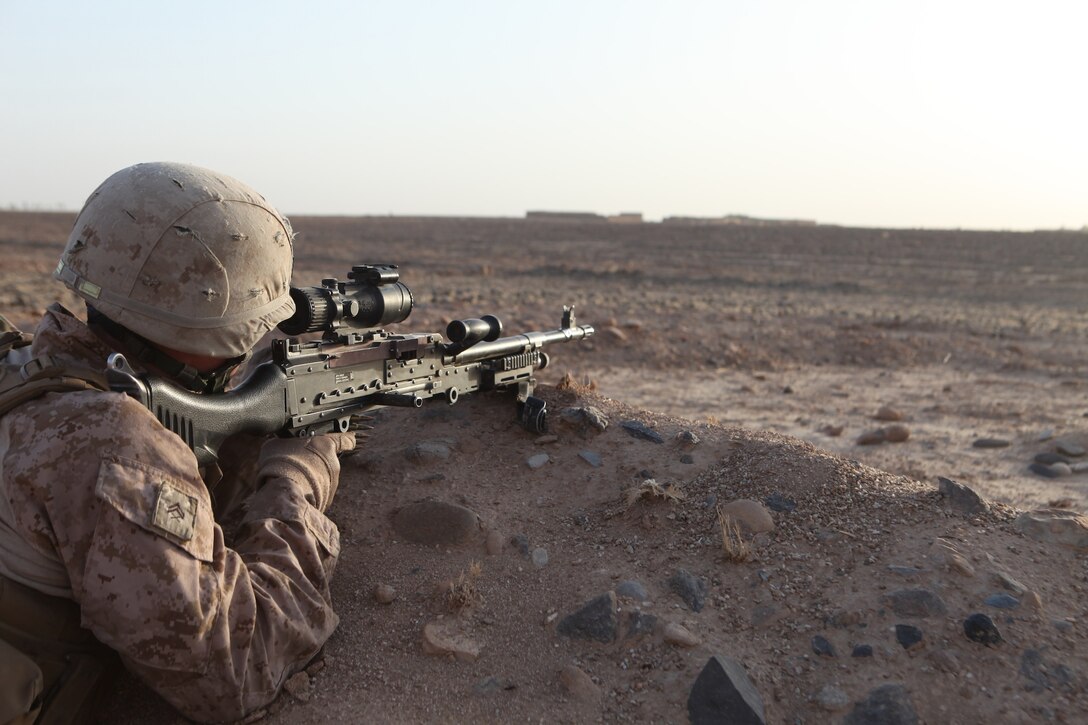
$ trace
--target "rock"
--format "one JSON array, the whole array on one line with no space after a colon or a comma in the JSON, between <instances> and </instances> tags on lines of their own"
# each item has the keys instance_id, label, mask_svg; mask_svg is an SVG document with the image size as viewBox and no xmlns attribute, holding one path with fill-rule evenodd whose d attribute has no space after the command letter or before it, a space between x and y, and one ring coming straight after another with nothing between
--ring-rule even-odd
<instances>
[{"instance_id":1,"label":"rock","mask_svg":"<svg viewBox=\"0 0 1088 725\"><path fill-rule=\"evenodd\" d=\"M1029 464L1028 469L1035 474L1048 478L1056 478L1061 477L1062 473L1052 468L1052 465L1066 465L1064 464L1057 464L1047 465L1036 462Z\"/></svg>"},{"instance_id":2,"label":"rock","mask_svg":"<svg viewBox=\"0 0 1088 725\"><path fill-rule=\"evenodd\" d=\"M1046 465L1051 465L1055 463L1070 463L1071 461L1067 458L1059 454L1050 452L1038 453L1034 458L1034 462Z\"/></svg>"},{"instance_id":3,"label":"rock","mask_svg":"<svg viewBox=\"0 0 1088 725\"><path fill-rule=\"evenodd\" d=\"M924 618L934 616L944 616L947 612L947 607L941 598L933 592L923 589L909 589L892 592L884 597L884 603L890 607L900 617Z\"/></svg>"},{"instance_id":4,"label":"rock","mask_svg":"<svg viewBox=\"0 0 1088 725\"><path fill-rule=\"evenodd\" d=\"M1040 612L1044 606L1040 595L1034 591L1028 591L1024 596L1022 602L1035 612Z\"/></svg>"},{"instance_id":5,"label":"rock","mask_svg":"<svg viewBox=\"0 0 1088 725\"><path fill-rule=\"evenodd\" d=\"M555 435L541 435L534 440L535 445L543 445L555 443L559 441L559 437Z\"/></svg>"},{"instance_id":6,"label":"rock","mask_svg":"<svg viewBox=\"0 0 1088 725\"><path fill-rule=\"evenodd\" d=\"M595 702L601 698L601 691L598 685L591 679L589 675L576 666L571 664L564 667L560 672L560 681L565 691L578 700L584 702Z\"/></svg>"},{"instance_id":7,"label":"rock","mask_svg":"<svg viewBox=\"0 0 1088 725\"><path fill-rule=\"evenodd\" d=\"M668 643L688 648L697 646L701 643L700 639L687 629L681 625L674 623L669 623L665 625L662 633L664 640Z\"/></svg>"},{"instance_id":8,"label":"rock","mask_svg":"<svg viewBox=\"0 0 1088 725\"><path fill-rule=\"evenodd\" d=\"M851 653L851 657L858 658L865 658L873 656L873 647L868 644L855 644Z\"/></svg>"},{"instance_id":9,"label":"rock","mask_svg":"<svg viewBox=\"0 0 1088 725\"><path fill-rule=\"evenodd\" d=\"M972 443L972 447L982 449L991 449L1004 448L1010 446L1010 441L998 438L979 438Z\"/></svg>"},{"instance_id":10,"label":"rock","mask_svg":"<svg viewBox=\"0 0 1088 725\"><path fill-rule=\"evenodd\" d=\"M1026 536L1037 541L1065 545L1080 549L1088 549L1088 516L1071 511L1058 509L1044 509L1020 514L1014 521L1014 527Z\"/></svg>"},{"instance_id":11,"label":"rock","mask_svg":"<svg viewBox=\"0 0 1088 725\"><path fill-rule=\"evenodd\" d=\"M394 587L386 584L378 584L373 591L373 597L375 601L381 604L391 604L396 598L396 591Z\"/></svg>"},{"instance_id":12,"label":"rock","mask_svg":"<svg viewBox=\"0 0 1088 725\"><path fill-rule=\"evenodd\" d=\"M532 563L537 568L542 568L548 564L549 558L547 550L541 546L533 549L531 556Z\"/></svg>"},{"instance_id":13,"label":"rock","mask_svg":"<svg viewBox=\"0 0 1088 725\"><path fill-rule=\"evenodd\" d=\"M432 441L422 441L414 444L405 449L406 457L413 462L422 463L429 463L440 462L448 460L452 454L452 451L449 443L445 441L434 440Z\"/></svg>"},{"instance_id":14,"label":"rock","mask_svg":"<svg viewBox=\"0 0 1088 725\"><path fill-rule=\"evenodd\" d=\"M889 442L895 443L904 442L910 438L910 431L905 425L898 424L887 426L884 430L884 439Z\"/></svg>"},{"instance_id":15,"label":"rock","mask_svg":"<svg viewBox=\"0 0 1088 725\"><path fill-rule=\"evenodd\" d=\"M311 677L304 671L300 671L289 678L285 681L283 687L292 697L301 702L309 702L311 695Z\"/></svg>"},{"instance_id":16,"label":"rock","mask_svg":"<svg viewBox=\"0 0 1088 725\"><path fill-rule=\"evenodd\" d=\"M878 430L866 432L862 434L856 439L855 443L861 446L882 444L885 440L884 431L883 429L876 429Z\"/></svg>"},{"instance_id":17,"label":"rock","mask_svg":"<svg viewBox=\"0 0 1088 725\"><path fill-rule=\"evenodd\" d=\"M864 700L856 704L843 721L843 725L916 725L919 721L918 717L905 686L898 684L887 684L872 690Z\"/></svg>"},{"instance_id":18,"label":"rock","mask_svg":"<svg viewBox=\"0 0 1088 725\"><path fill-rule=\"evenodd\" d=\"M814 635L811 641L811 646L814 653L820 656L832 658L836 657L836 653L832 644L824 637L820 635Z\"/></svg>"},{"instance_id":19,"label":"rock","mask_svg":"<svg viewBox=\"0 0 1088 725\"><path fill-rule=\"evenodd\" d=\"M996 626L990 617L982 613L975 613L966 618L963 625L965 634L968 639L989 646L998 644L1003 640Z\"/></svg>"},{"instance_id":20,"label":"rock","mask_svg":"<svg viewBox=\"0 0 1088 725\"><path fill-rule=\"evenodd\" d=\"M825 685L812 696L811 700L821 708L826 711L831 712L842 710L849 706L849 699L846 693L839 688L832 685Z\"/></svg>"},{"instance_id":21,"label":"rock","mask_svg":"<svg viewBox=\"0 0 1088 725\"><path fill-rule=\"evenodd\" d=\"M773 531L775 527L774 522L770 514L764 506L758 502L746 499L739 499L726 504L720 508L722 515L731 519L741 527L745 532L753 534Z\"/></svg>"},{"instance_id":22,"label":"rock","mask_svg":"<svg viewBox=\"0 0 1088 725\"><path fill-rule=\"evenodd\" d=\"M957 674L960 670L960 665L958 660L953 653L943 649L941 650L934 650L929 653L928 658L931 663L938 671L950 674Z\"/></svg>"},{"instance_id":23,"label":"rock","mask_svg":"<svg viewBox=\"0 0 1088 725\"><path fill-rule=\"evenodd\" d=\"M763 701L740 663L722 655L716 655L711 657L693 684L687 702L688 714L691 725L720 725L726 723L741 725L765 725Z\"/></svg>"},{"instance_id":24,"label":"rock","mask_svg":"<svg viewBox=\"0 0 1088 725\"><path fill-rule=\"evenodd\" d=\"M658 617L636 610L629 615L625 636L628 638L636 638L656 632L658 628Z\"/></svg>"},{"instance_id":25,"label":"rock","mask_svg":"<svg viewBox=\"0 0 1088 725\"><path fill-rule=\"evenodd\" d=\"M924 570L917 567L898 565L888 565L887 570L892 573L906 577L913 576L923 572Z\"/></svg>"},{"instance_id":26,"label":"rock","mask_svg":"<svg viewBox=\"0 0 1088 725\"><path fill-rule=\"evenodd\" d=\"M488 696L506 689L506 685L500 680L493 676L487 676L475 685L473 689L477 695Z\"/></svg>"},{"instance_id":27,"label":"rock","mask_svg":"<svg viewBox=\"0 0 1088 725\"><path fill-rule=\"evenodd\" d=\"M829 437L838 437L844 432L844 426L840 425L827 424L821 427L818 432Z\"/></svg>"},{"instance_id":28,"label":"rock","mask_svg":"<svg viewBox=\"0 0 1088 725\"><path fill-rule=\"evenodd\" d=\"M785 394L794 394L794 390L791 385L787 385L782 388L782 393Z\"/></svg>"},{"instance_id":29,"label":"rock","mask_svg":"<svg viewBox=\"0 0 1088 725\"><path fill-rule=\"evenodd\" d=\"M630 435L635 438L646 440L658 444L664 443L664 439L655 431L651 429L641 422L634 420L629 420L621 422L621 427Z\"/></svg>"},{"instance_id":30,"label":"rock","mask_svg":"<svg viewBox=\"0 0 1088 725\"><path fill-rule=\"evenodd\" d=\"M1013 609L1020 606L1020 601L1014 597L1006 593L993 594L985 598L984 603L989 606L1002 609Z\"/></svg>"},{"instance_id":31,"label":"rock","mask_svg":"<svg viewBox=\"0 0 1088 725\"><path fill-rule=\"evenodd\" d=\"M550 459L549 455L546 453L541 453L532 456L527 460L527 464L530 469L539 469L548 463Z\"/></svg>"},{"instance_id":32,"label":"rock","mask_svg":"<svg viewBox=\"0 0 1088 725\"><path fill-rule=\"evenodd\" d=\"M923 642L923 633L921 629L913 625L901 624L895 624L895 631L896 640L904 649L909 650L918 646Z\"/></svg>"},{"instance_id":33,"label":"rock","mask_svg":"<svg viewBox=\"0 0 1088 725\"><path fill-rule=\"evenodd\" d=\"M628 339L626 333L616 327L609 326L604 329L604 333L611 336L615 340L619 342L624 342Z\"/></svg>"},{"instance_id":34,"label":"rock","mask_svg":"<svg viewBox=\"0 0 1088 725\"><path fill-rule=\"evenodd\" d=\"M617 596L632 599L638 601L646 601L650 598L646 589L640 582L632 580L624 580L619 583L614 590Z\"/></svg>"},{"instance_id":35,"label":"rock","mask_svg":"<svg viewBox=\"0 0 1088 725\"><path fill-rule=\"evenodd\" d=\"M1069 464L1059 462L1051 465L1050 467L1051 471L1055 473L1060 477L1072 475L1073 471L1072 466Z\"/></svg>"},{"instance_id":36,"label":"rock","mask_svg":"<svg viewBox=\"0 0 1088 725\"><path fill-rule=\"evenodd\" d=\"M458 620L446 619L429 622L423 627L422 650L427 654L441 656L451 655L460 661L467 662L475 661L479 656L481 647L465 634Z\"/></svg>"},{"instance_id":37,"label":"rock","mask_svg":"<svg viewBox=\"0 0 1088 725\"><path fill-rule=\"evenodd\" d=\"M696 577L683 568L677 570L667 582L670 590L678 595L694 613L701 611L705 603L708 588L705 580Z\"/></svg>"},{"instance_id":38,"label":"rock","mask_svg":"<svg viewBox=\"0 0 1088 725\"><path fill-rule=\"evenodd\" d=\"M694 457L689 454L682 454L679 459L682 464L691 465L695 463Z\"/></svg>"},{"instance_id":39,"label":"rock","mask_svg":"<svg viewBox=\"0 0 1088 725\"><path fill-rule=\"evenodd\" d=\"M1068 464L1070 469L1072 473L1082 473L1088 470L1088 461L1082 461L1080 462Z\"/></svg>"},{"instance_id":40,"label":"rock","mask_svg":"<svg viewBox=\"0 0 1088 725\"><path fill-rule=\"evenodd\" d=\"M1074 673L1067 666L1045 661L1040 651L1035 649L1026 649L1021 656L1020 673L1027 681L1025 688L1028 692L1034 692L1038 693L1060 691L1069 692L1073 691Z\"/></svg>"},{"instance_id":41,"label":"rock","mask_svg":"<svg viewBox=\"0 0 1088 725\"><path fill-rule=\"evenodd\" d=\"M686 449L691 449L698 445L701 441L697 434L689 430L681 430L676 435L675 439L680 446Z\"/></svg>"},{"instance_id":42,"label":"rock","mask_svg":"<svg viewBox=\"0 0 1088 725\"><path fill-rule=\"evenodd\" d=\"M488 555L495 556L502 552L505 543L503 534L495 530L488 532L485 543L485 548Z\"/></svg>"},{"instance_id":43,"label":"rock","mask_svg":"<svg viewBox=\"0 0 1088 725\"><path fill-rule=\"evenodd\" d=\"M601 467L603 462L601 456L595 452L588 450L581 450L578 455L592 467Z\"/></svg>"},{"instance_id":44,"label":"rock","mask_svg":"<svg viewBox=\"0 0 1088 725\"><path fill-rule=\"evenodd\" d=\"M769 626L777 622L784 616L784 612L770 604L755 606L751 613L750 621L753 627L760 627Z\"/></svg>"},{"instance_id":45,"label":"rock","mask_svg":"<svg viewBox=\"0 0 1088 725\"><path fill-rule=\"evenodd\" d=\"M993 577L994 582L1017 595L1022 595L1027 591L1027 587L1007 573L1002 571L995 571Z\"/></svg>"},{"instance_id":46,"label":"rock","mask_svg":"<svg viewBox=\"0 0 1088 725\"><path fill-rule=\"evenodd\" d=\"M1085 455L1086 450L1083 446L1068 440L1061 439L1055 442L1055 446L1058 453L1070 457L1080 457Z\"/></svg>"},{"instance_id":47,"label":"rock","mask_svg":"<svg viewBox=\"0 0 1088 725\"><path fill-rule=\"evenodd\" d=\"M989 507L983 498L971 488L967 486L943 477L938 477L938 488L945 501L954 510L962 514L975 515L986 512Z\"/></svg>"},{"instance_id":48,"label":"rock","mask_svg":"<svg viewBox=\"0 0 1088 725\"><path fill-rule=\"evenodd\" d=\"M902 414L898 411L888 406L883 406L874 414L874 419L886 422L894 422L902 420Z\"/></svg>"},{"instance_id":49,"label":"rock","mask_svg":"<svg viewBox=\"0 0 1088 725\"><path fill-rule=\"evenodd\" d=\"M797 505L792 499L787 498L776 492L771 494L764 499L764 503L772 510L778 512L791 512L795 510Z\"/></svg>"},{"instance_id":50,"label":"rock","mask_svg":"<svg viewBox=\"0 0 1088 725\"><path fill-rule=\"evenodd\" d=\"M584 407L570 407L562 409L559 414L559 420L563 423L584 430L593 429L604 432L609 424L607 417L597 408L590 406Z\"/></svg>"},{"instance_id":51,"label":"rock","mask_svg":"<svg viewBox=\"0 0 1088 725\"><path fill-rule=\"evenodd\" d=\"M528 557L530 554L530 546L528 537L523 534L514 534L510 539L510 543L524 556Z\"/></svg>"},{"instance_id":52,"label":"rock","mask_svg":"<svg viewBox=\"0 0 1088 725\"><path fill-rule=\"evenodd\" d=\"M393 526L398 535L411 542L429 545L454 545L467 542L480 532L481 526L479 517L474 511L459 505L429 499L407 505L396 511L393 517Z\"/></svg>"},{"instance_id":53,"label":"rock","mask_svg":"<svg viewBox=\"0 0 1088 725\"><path fill-rule=\"evenodd\" d=\"M587 639L605 643L612 643L616 638L618 626L616 594L610 591L587 602L575 612L564 617L557 626L558 634L575 639Z\"/></svg>"}]
</instances>

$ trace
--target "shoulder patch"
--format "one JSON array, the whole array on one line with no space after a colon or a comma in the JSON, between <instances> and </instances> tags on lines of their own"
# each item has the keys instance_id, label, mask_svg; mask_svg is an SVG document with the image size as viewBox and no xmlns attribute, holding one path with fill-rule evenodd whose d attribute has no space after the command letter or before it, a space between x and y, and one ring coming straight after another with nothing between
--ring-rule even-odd
<instances>
[{"instance_id":1,"label":"shoulder patch","mask_svg":"<svg viewBox=\"0 0 1088 725\"><path fill-rule=\"evenodd\" d=\"M159 489L151 522L152 526L176 537L182 541L189 541L193 536L198 503L196 498L185 493L165 480L159 484Z\"/></svg>"}]
</instances>

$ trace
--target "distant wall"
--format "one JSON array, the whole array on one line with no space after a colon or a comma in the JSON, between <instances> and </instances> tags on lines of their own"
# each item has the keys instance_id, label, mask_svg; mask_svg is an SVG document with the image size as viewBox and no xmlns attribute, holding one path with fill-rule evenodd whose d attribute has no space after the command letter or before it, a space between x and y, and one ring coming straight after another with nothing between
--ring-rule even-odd
<instances>
[{"instance_id":1,"label":"distant wall","mask_svg":"<svg viewBox=\"0 0 1088 725\"><path fill-rule=\"evenodd\" d=\"M720 217L695 217L679 216L665 217L661 222L665 224L700 225L738 225L761 226L814 226L818 224L815 220L793 219L779 219L759 218L742 215L728 215Z\"/></svg>"},{"instance_id":2,"label":"distant wall","mask_svg":"<svg viewBox=\"0 0 1088 725\"><path fill-rule=\"evenodd\" d=\"M607 217L607 221L613 223L643 223L643 216L641 212L622 212L615 215L611 215Z\"/></svg>"},{"instance_id":3,"label":"distant wall","mask_svg":"<svg viewBox=\"0 0 1088 725\"><path fill-rule=\"evenodd\" d=\"M605 217L596 213L586 212L541 211L527 211L526 218L531 220L558 221L601 222L606 221Z\"/></svg>"}]
</instances>

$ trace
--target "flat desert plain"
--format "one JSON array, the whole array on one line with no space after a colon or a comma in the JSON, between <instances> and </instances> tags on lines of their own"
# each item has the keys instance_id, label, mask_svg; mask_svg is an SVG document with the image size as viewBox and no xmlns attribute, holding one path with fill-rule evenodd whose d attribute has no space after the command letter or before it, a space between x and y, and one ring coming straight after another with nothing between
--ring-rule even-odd
<instances>
[{"instance_id":1,"label":"flat desert plain","mask_svg":"<svg viewBox=\"0 0 1088 725\"><path fill-rule=\"evenodd\" d=\"M393 330L441 332L452 319L496 314L510 333L557 328L565 304L597 331L590 340L550 347L551 364L538 375L552 412L550 435L537 437L513 426L513 402L499 393L465 397L456 405L378 411L368 444L344 462L342 486L329 514L340 526L343 550L332 590L342 625L324 650L259 717L272 722L711 722L716 715L774 722L1078 722L1088 707L1084 588L1088 473L1079 471L1088 434L1084 354L1088 341L1088 234L858 229L829 226L697 225L508 219L296 217L296 285L345 276L354 263L397 263L417 302L412 316ZM73 221L73 215L5 212L0 214L0 313L27 328L53 299L82 308L50 275ZM130 677L105 706L111 723L179 719L168 706ZM971 488L982 501L939 494L941 476ZM1000 634L980 636L971 615L987 616ZM1028 469L1039 453L1062 456L1066 462Z\"/></svg>"}]
</instances>

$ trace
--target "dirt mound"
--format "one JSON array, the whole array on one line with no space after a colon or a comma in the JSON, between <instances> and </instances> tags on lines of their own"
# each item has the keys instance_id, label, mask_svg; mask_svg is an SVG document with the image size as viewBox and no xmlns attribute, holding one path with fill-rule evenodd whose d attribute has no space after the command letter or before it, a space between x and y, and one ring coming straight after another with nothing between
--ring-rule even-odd
<instances>
[{"instance_id":1,"label":"dirt mound","mask_svg":"<svg viewBox=\"0 0 1088 725\"><path fill-rule=\"evenodd\" d=\"M786 436L686 420L634 409L586 390L543 388L552 415L549 435L536 437L513 425L514 403L508 395L488 394L418 411L382 410L366 448L348 461L331 514L341 528L343 553L332 589L342 624L317 660L264 714L267 722L686 721L689 704L710 696L693 687L708 662L734 662L761 702L767 722L821 722L849 714L863 719L879 702L930 722L1019 721L1074 718L1086 707L1082 589L1084 565L1073 549L1028 539L1017 531L1014 510L996 504L970 515L955 513L932 485L881 472ZM108 722L178 721L176 714L133 681L127 679L105 714ZM988 644L967 638L963 623L975 614L987 614L1001 637Z\"/></svg>"}]
</instances>

